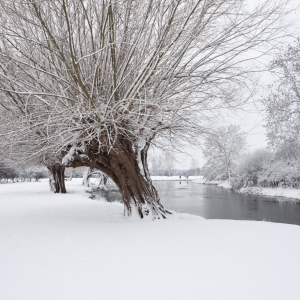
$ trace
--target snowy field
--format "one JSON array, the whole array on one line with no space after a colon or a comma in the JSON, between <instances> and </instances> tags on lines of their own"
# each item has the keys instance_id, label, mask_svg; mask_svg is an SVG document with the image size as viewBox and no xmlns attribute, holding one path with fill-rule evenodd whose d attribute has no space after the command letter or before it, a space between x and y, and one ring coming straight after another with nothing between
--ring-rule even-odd
<instances>
[{"instance_id":1,"label":"snowy field","mask_svg":"<svg viewBox=\"0 0 300 300\"><path fill-rule=\"evenodd\" d=\"M154 299L253 300L300 300L299 280L300 268L300 226L262 222L217 220L205 220L199 217L182 214L174 214L170 219L153 221L122 217L123 209L121 204L90 200L80 184L80 179L67 182L68 195L50 194L47 181L28 183L21 183L0 185L0 300L88 300L109 299L141 300Z\"/></svg>"}]
</instances>

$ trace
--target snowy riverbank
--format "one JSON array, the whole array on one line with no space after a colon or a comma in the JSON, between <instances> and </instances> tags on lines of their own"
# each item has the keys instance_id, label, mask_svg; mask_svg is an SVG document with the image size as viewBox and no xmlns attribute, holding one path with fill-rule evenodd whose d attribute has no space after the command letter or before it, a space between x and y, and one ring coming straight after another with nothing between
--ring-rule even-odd
<instances>
[{"instance_id":1,"label":"snowy riverbank","mask_svg":"<svg viewBox=\"0 0 300 300\"><path fill-rule=\"evenodd\" d=\"M254 187L246 187L248 188L243 188L238 191L238 192L248 194L254 194L266 196L281 197L283 201L288 201L293 200L300 201L300 189L282 188L274 188Z\"/></svg>"},{"instance_id":2,"label":"snowy riverbank","mask_svg":"<svg viewBox=\"0 0 300 300\"><path fill-rule=\"evenodd\" d=\"M78 179L67 183L68 194L50 194L47 181L39 182L0 185L0 299L9 300L13 299L24 300L40 299L47 300L80 300L113 299L138 300L156 299L254 300L266 299L279 300L287 299L292 300L299 299L298 279L300 260L296 259L300 251L300 226L262 222L211 220L185 214L175 214L167 220L143 220L123 217L123 206L118 203L108 203L104 201L93 201L88 197Z\"/></svg>"},{"instance_id":3,"label":"snowy riverbank","mask_svg":"<svg viewBox=\"0 0 300 300\"><path fill-rule=\"evenodd\" d=\"M246 194L250 194L266 196L277 197L282 197L282 201L300 201L300 189L282 188L276 188L254 187L246 187L236 191L236 192ZM192 181L195 183L205 184L212 185L216 185L223 188L228 189L232 189L232 184L228 181L208 181L204 179L198 178L197 178Z\"/></svg>"},{"instance_id":4,"label":"snowy riverbank","mask_svg":"<svg viewBox=\"0 0 300 300\"><path fill-rule=\"evenodd\" d=\"M221 187L227 189L232 189L232 186L230 182L228 181L209 181L202 177L200 179L199 177L194 179L193 178L193 183L203 184L212 185L218 185L216 186Z\"/></svg>"}]
</instances>

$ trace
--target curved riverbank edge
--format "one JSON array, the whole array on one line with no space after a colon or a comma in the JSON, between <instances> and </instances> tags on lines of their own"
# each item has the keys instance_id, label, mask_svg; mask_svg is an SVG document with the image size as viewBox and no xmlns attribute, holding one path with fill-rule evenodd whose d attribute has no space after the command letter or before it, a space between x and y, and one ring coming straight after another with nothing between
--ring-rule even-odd
<instances>
[{"instance_id":1,"label":"curved riverbank edge","mask_svg":"<svg viewBox=\"0 0 300 300\"><path fill-rule=\"evenodd\" d=\"M277 188L257 187L245 187L235 191L239 193L265 196L274 197L280 197L282 201L293 201L300 202L300 189L284 188ZM199 180L195 180L192 182L196 183L212 185L216 185L223 188L228 189L232 189L232 186L229 181L211 181Z\"/></svg>"},{"instance_id":2,"label":"curved riverbank edge","mask_svg":"<svg viewBox=\"0 0 300 300\"><path fill-rule=\"evenodd\" d=\"M210 185L218 185L216 186L224 188L226 189L230 189L231 191L232 187L232 186L230 182L228 181L209 181L202 178L202 179L197 178L192 181L194 183Z\"/></svg>"},{"instance_id":3,"label":"curved riverbank edge","mask_svg":"<svg viewBox=\"0 0 300 300\"><path fill-rule=\"evenodd\" d=\"M242 188L236 192L247 194L250 194L275 197L280 197L282 201L293 201L300 202L300 191L299 189L281 188L275 188L255 187L245 187L247 188Z\"/></svg>"}]
</instances>

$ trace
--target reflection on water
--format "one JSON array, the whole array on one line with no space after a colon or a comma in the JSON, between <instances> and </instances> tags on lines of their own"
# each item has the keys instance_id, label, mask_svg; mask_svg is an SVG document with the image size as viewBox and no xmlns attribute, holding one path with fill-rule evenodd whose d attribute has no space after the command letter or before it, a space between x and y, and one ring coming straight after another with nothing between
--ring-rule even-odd
<instances>
[{"instance_id":1,"label":"reflection on water","mask_svg":"<svg viewBox=\"0 0 300 300\"><path fill-rule=\"evenodd\" d=\"M223 219L246 220L262 220L281 223L295 224L300 225L300 207L299 203L291 201L283 202L277 201L281 198L241 194L211 185L196 184L186 181L155 181L154 184L157 188L163 205L175 211L188 213L198 215L208 219ZM120 201L121 197L120 193L116 191L112 192L105 192L103 191L98 194L110 201Z\"/></svg>"}]
</instances>

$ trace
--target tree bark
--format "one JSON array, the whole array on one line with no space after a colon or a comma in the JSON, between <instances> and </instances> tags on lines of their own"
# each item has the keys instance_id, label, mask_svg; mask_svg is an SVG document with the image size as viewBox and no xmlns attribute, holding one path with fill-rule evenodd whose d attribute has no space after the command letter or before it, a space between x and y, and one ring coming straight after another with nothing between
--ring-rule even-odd
<instances>
[{"instance_id":1,"label":"tree bark","mask_svg":"<svg viewBox=\"0 0 300 300\"><path fill-rule=\"evenodd\" d=\"M50 176L49 180L50 188L54 193L66 193L65 180L65 166L61 165L63 164L56 163L55 164L48 166L47 167L50 172Z\"/></svg>"},{"instance_id":2,"label":"tree bark","mask_svg":"<svg viewBox=\"0 0 300 300\"><path fill-rule=\"evenodd\" d=\"M110 177L117 185L122 195L124 206L124 215L130 216L135 208L141 218L148 215L151 215L153 219L158 218L165 218L169 211L166 210L160 202L160 199L156 190L152 183L147 169L147 165L143 163L145 174L145 178L141 173L138 163L138 157L134 150L131 142L124 138L119 138L112 149L108 151L103 150L99 153L97 144L91 146L82 153L79 151L72 151L73 155L71 159L64 161L65 165L74 167L85 166L98 169ZM145 156L145 150L142 156Z\"/></svg>"}]
</instances>

